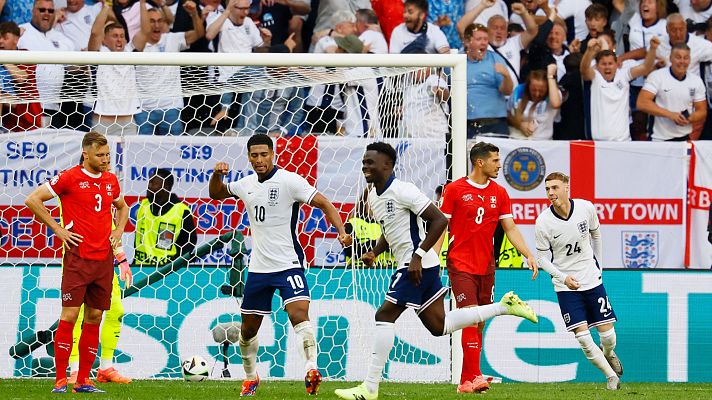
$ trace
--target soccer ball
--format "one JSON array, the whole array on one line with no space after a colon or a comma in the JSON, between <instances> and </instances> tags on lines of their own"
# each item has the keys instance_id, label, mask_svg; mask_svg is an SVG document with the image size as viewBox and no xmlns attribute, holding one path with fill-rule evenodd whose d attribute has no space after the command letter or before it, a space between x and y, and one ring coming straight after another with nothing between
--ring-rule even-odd
<instances>
[{"instance_id":1,"label":"soccer ball","mask_svg":"<svg viewBox=\"0 0 712 400\"><path fill-rule=\"evenodd\" d=\"M209 370L207 361L203 358L197 355L185 360L182 363L182 373L183 377L186 381L190 381L195 382L207 380L209 375Z\"/></svg>"}]
</instances>

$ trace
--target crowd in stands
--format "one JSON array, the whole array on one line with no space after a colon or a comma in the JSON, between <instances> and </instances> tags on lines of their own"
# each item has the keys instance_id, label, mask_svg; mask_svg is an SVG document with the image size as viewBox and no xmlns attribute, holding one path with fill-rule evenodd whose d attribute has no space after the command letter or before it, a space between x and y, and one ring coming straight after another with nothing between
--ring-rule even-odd
<instances>
[{"instance_id":1,"label":"crowd in stands","mask_svg":"<svg viewBox=\"0 0 712 400\"><path fill-rule=\"evenodd\" d=\"M0 0L0 50L55 51L250 53L324 53L431 54L461 52L467 55L467 137L483 134L534 140L685 140L712 139L712 116L707 119L712 81L712 0L449 0ZM285 135L323 133L357 137L446 137L449 132L450 88L448 69L424 68L405 77L406 84L380 79L352 79L347 83L259 90L247 93L198 94L183 98L182 86L200 83L234 85L246 76L270 78L269 69L252 67L178 67L103 65L95 67L42 64L35 66L4 64L0 67L0 118L3 131L23 131L42 127L100 131L112 135L248 134L265 133ZM100 100L90 103L41 101L50 98L80 98L91 91ZM3 102L13 96L38 98L40 103ZM399 96L378 96L382 90L390 90Z\"/></svg>"}]
</instances>

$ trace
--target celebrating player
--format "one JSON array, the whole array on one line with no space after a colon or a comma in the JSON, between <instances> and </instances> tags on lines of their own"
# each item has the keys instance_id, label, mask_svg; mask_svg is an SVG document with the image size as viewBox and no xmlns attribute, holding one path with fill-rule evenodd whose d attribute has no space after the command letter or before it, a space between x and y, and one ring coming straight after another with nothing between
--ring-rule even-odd
<instances>
[{"instance_id":1,"label":"celebrating player","mask_svg":"<svg viewBox=\"0 0 712 400\"><path fill-rule=\"evenodd\" d=\"M248 158L255 173L225 185L221 179L229 170L228 163L217 162L209 183L210 198L219 200L234 196L243 200L249 218L252 235L252 250L241 310L242 322L239 342L246 378L242 384L241 396L254 396L260 381L256 371L256 359L258 348L257 332L265 315L270 316L273 293L278 289L284 303L284 307L299 339L299 349L306 366L305 385L308 394L317 394L322 378L316 366L317 344L313 328L308 316L310 295L304 272L304 254L297 238L296 226L299 218L299 203L305 203L321 209L330 223L337 228L339 242L345 246L351 245L351 237L346 233L338 212L331 202L299 175L279 168L273 164L274 155L272 138L263 134L255 134L247 142Z\"/></svg>"},{"instance_id":2,"label":"celebrating player","mask_svg":"<svg viewBox=\"0 0 712 400\"><path fill-rule=\"evenodd\" d=\"M599 221L594 205L589 201L578 199L569 199L569 176L559 172L553 172L545 178L546 193L552 205L537 217L535 228L537 260L542 269L552 275L552 279L563 318L568 331L573 331L587 359L606 375L608 390L617 390L620 385L620 377L623 373L622 365L614 351L616 344L616 336L613 324L617 319L602 283L601 268L598 262L601 258L602 246ZM594 343L589 330L597 326L602 346L602 350ZM551 251L551 259L547 253Z\"/></svg>"},{"instance_id":3,"label":"celebrating player","mask_svg":"<svg viewBox=\"0 0 712 400\"><path fill-rule=\"evenodd\" d=\"M362 260L370 266L379 254L389 248L395 256L398 268L391 278L391 282L383 303L375 315L376 325L373 334L373 349L365 382L355 388L335 390L336 395L343 399L359 399L370 400L377 399L382 372L394 344L395 332L395 322L407 307L413 308L425 327L435 336L442 336L502 314L516 315L537 323L537 318L532 309L512 292L505 294L499 303L470 308L465 308L445 313L443 299L448 288L443 288L439 273L440 261L437 253L433 248L447 226L447 219L429 199L413 184L397 180L393 172L397 156L393 147L387 143L377 142L368 145L364 154L362 170L367 183L372 184L366 200L374 216L381 226L383 234L372 251L363 255ZM424 223L428 224L429 229L426 235Z\"/></svg>"},{"instance_id":4,"label":"celebrating player","mask_svg":"<svg viewBox=\"0 0 712 400\"><path fill-rule=\"evenodd\" d=\"M84 303L84 322L79 345L79 372L72 392L102 392L89 379L89 374L96 357L99 340L99 328L104 310L108 310L111 304L112 280L114 273L112 246L119 246L124 228L128 218L128 208L121 194L118 180L114 174L108 171L110 163L110 150L106 137L96 132L88 132L82 140L83 163L62 172L46 184L39 187L26 198L25 203L38 219L50 228L63 243L64 247L61 290L62 306L60 319L54 340L56 380L53 392L62 393L67 391L67 368L72 346L72 333L80 308ZM43 203L58 196L61 208L61 225L52 217ZM121 263L121 279L131 279L131 272L127 263ZM112 230L112 205L116 208L114 229Z\"/></svg>"},{"instance_id":5,"label":"celebrating player","mask_svg":"<svg viewBox=\"0 0 712 400\"><path fill-rule=\"evenodd\" d=\"M447 257L447 267L457 308L463 308L491 304L494 299L494 260L493 237L498 221L513 246L527 259L528 267L533 270L533 280L538 273L536 263L513 219L509 197L505 189L492 180L497 177L500 166L499 150L494 144L479 142L471 148L470 157L473 167L471 174L453 182L445 187L441 209L450 220L450 245ZM462 333L463 360L460 384L456 390L460 393L482 392L489 389L489 385L482 375L480 368L480 357L484 321L477 326L465 328Z\"/></svg>"}]
</instances>

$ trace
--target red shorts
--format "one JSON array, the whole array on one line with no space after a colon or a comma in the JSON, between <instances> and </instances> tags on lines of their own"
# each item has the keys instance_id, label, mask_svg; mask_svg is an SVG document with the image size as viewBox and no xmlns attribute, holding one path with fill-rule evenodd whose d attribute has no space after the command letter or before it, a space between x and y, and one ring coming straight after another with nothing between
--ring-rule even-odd
<instances>
[{"instance_id":1,"label":"red shorts","mask_svg":"<svg viewBox=\"0 0 712 400\"><path fill-rule=\"evenodd\" d=\"M64 255L61 289L62 307L79 307L84 304L89 307L102 310L109 310L111 303L112 284L114 271L113 258L109 251L106 260L88 260L71 251L66 251Z\"/></svg>"},{"instance_id":2,"label":"red shorts","mask_svg":"<svg viewBox=\"0 0 712 400\"><path fill-rule=\"evenodd\" d=\"M492 304L494 300L494 283L495 277L494 273L485 275L476 275L464 272L455 271L449 268L448 272L453 295L455 299L457 308L461 308L471 306Z\"/></svg>"}]
</instances>

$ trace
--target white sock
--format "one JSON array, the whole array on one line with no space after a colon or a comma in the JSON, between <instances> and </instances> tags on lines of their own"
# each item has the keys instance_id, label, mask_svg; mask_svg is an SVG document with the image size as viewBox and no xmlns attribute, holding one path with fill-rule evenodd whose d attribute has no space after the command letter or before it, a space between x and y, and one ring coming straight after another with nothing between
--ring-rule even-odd
<instances>
[{"instance_id":1,"label":"white sock","mask_svg":"<svg viewBox=\"0 0 712 400\"><path fill-rule=\"evenodd\" d=\"M446 313L445 318L443 335L451 334L453 332L464 328L487 320L499 315L506 314L507 310L505 306L497 302L497 303L481 306L456 309Z\"/></svg>"},{"instance_id":2,"label":"white sock","mask_svg":"<svg viewBox=\"0 0 712 400\"><path fill-rule=\"evenodd\" d=\"M257 376L256 373L256 359L258 348L258 340L257 336L247 341L243 340L242 336L240 336L239 343L243 365L247 380L255 380Z\"/></svg>"},{"instance_id":3,"label":"white sock","mask_svg":"<svg viewBox=\"0 0 712 400\"><path fill-rule=\"evenodd\" d=\"M610 330L603 332L599 331L599 335L603 349L604 355L609 356L611 352L615 349L616 345L616 334L614 328L611 328Z\"/></svg>"},{"instance_id":4,"label":"white sock","mask_svg":"<svg viewBox=\"0 0 712 400\"><path fill-rule=\"evenodd\" d=\"M112 367L113 365L113 361L112 359L108 359L100 358L100 364L99 369L100 369L104 370Z\"/></svg>"},{"instance_id":5,"label":"white sock","mask_svg":"<svg viewBox=\"0 0 712 400\"><path fill-rule=\"evenodd\" d=\"M373 336L373 345L371 357L365 381L366 388L372 393L377 393L384 368L389 356L391 350L394 344L395 334L395 327L394 323L377 321Z\"/></svg>"},{"instance_id":6,"label":"white sock","mask_svg":"<svg viewBox=\"0 0 712 400\"><path fill-rule=\"evenodd\" d=\"M297 334L300 343L298 346L301 356L305 363L305 370L307 371L318 368L316 362L318 350L315 336L311 322L307 320L300 323L294 326L295 333Z\"/></svg>"},{"instance_id":7,"label":"white sock","mask_svg":"<svg viewBox=\"0 0 712 400\"><path fill-rule=\"evenodd\" d=\"M79 361L77 361L69 363L70 367L70 372L78 372L79 368Z\"/></svg>"},{"instance_id":8,"label":"white sock","mask_svg":"<svg viewBox=\"0 0 712 400\"><path fill-rule=\"evenodd\" d=\"M604 373L605 377L617 376L610 366L603 353L599 347L594 342L589 331L584 331L575 335L587 359L595 366Z\"/></svg>"}]
</instances>

